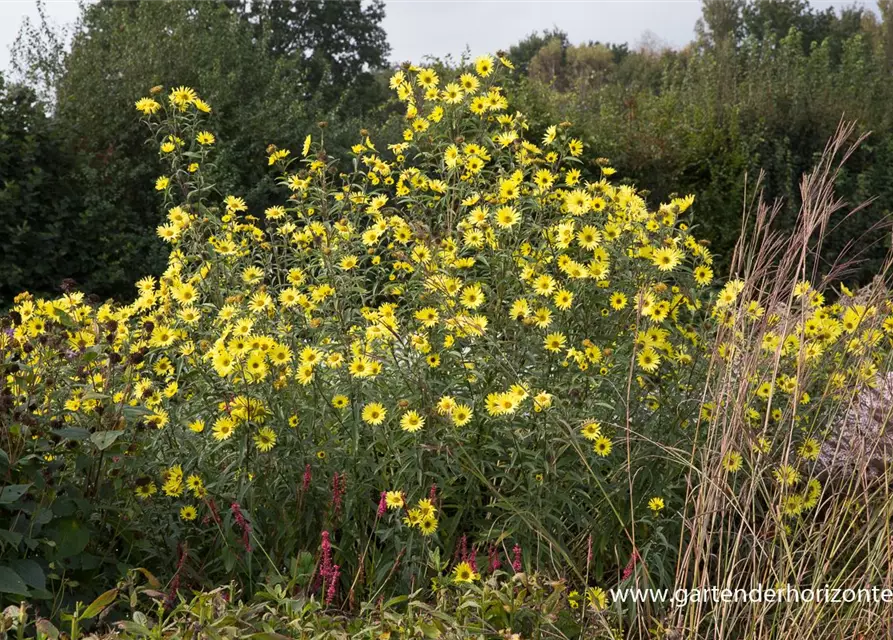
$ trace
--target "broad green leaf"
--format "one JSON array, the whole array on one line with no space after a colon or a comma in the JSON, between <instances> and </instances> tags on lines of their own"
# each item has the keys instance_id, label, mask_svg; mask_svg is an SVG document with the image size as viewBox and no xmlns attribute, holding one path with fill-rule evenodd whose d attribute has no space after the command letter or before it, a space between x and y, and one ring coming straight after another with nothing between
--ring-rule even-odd
<instances>
[{"instance_id":1,"label":"broad green leaf","mask_svg":"<svg viewBox=\"0 0 893 640\"><path fill-rule=\"evenodd\" d=\"M43 570L37 562L31 559L18 559L11 561L11 567L23 580L27 586L42 590L46 590L46 578Z\"/></svg>"},{"instance_id":2,"label":"broad green leaf","mask_svg":"<svg viewBox=\"0 0 893 640\"><path fill-rule=\"evenodd\" d=\"M418 627L422 632L426 638L437 638L441 637L442 633L438 627L431 623L421 621L418 623Z\"/></svg>"},{"instance_id":3,"label":"broad green leaf","mask_svg":"<svg viewBox=\"0 0 893 640\"><path fill-rule=\"evenodd\" d=\"M404 595L401 595L390 598L387 602L385 602L382 608L386 610L398 604L400 604L408 600L408 596Z\"/></svg>"},{"instance_id":4,"label":"broad green leaf","mask_svg":"<svg viewBox=\"0 0 893 640\"><path fill-rule=\"evenodd\" d=\"M93 391L86 391L81 397L82 400L100 400L109 398L109 394L104 394Z\"/></svg>"},{"instance_id":5,"label":"broad green leaf","mask_svg":"<svg viewBox=\"0 0 893 640\"><path fill-rule=\"evenodd\" d=\"M10 504L18 500L21 496L25 494L32 485L30 484L19 484L17 485L11 485L4 487L0 493L0 504Z\"/></svg>"},{"instance_id":6,"label":"broad green leaf","mask_svg":"<svg viewBox=\"0 0 893 640\"><path fill-rule=\"evenodd\" d=\"M118 589L111 589L98 596L87 608L80 617L80 619L91 619L100 613L104 609L110 605L116 600L118 593Z\"/></svg>"},{"instance_id":7,"label":"broad green leaf","mask_svg":"<svg viewBox=\"0 0 893 640\"><path fill-rule=\"evenodd\" d=\"M134 637L148 637L151 632L148 627L134 622L125 620L118 623L122 629L128 634Z\"/></svg>"},{"instance_id":8,"label":"broad green leaf","mask_svg":"<svg viewBox=\"0 0 893 640\"><path fill-rule=\"evenodd\" d=\"M0 566L0 593L10 593L19 595L28 596L29 592L25 583L19 575L9 567L5 566Z\"/></svg>"},{"instance_id":9,"label":"broad green leaf","mask_svg":"<svg viewBox=\"0 0 893 640\"><path fill-rule=\"evenodd\" d=\"M83 440L89 437L90 433L87 429L76 427L66 427L52 430L52 433L60 437L72 440Z\"/></svg>"},{"instance_id":10,"label":"broad green leaf","mask_svg":"<svg viewBox=\"0 0 893 640\"><path fill-rule=\"evenodd\" d=\"M91 442L101 451L102 451L110 447L125 431L103 431L94 433L90 437Z\"/></svg>"},{"instance_id":11,"label":"broad green leaf","mask_svg":"<svg viewBox=\"0 0 893 640\"><path fill-rule=\"evenodd\" d=\"M151 411L143 407L136 407L124 405L121 410L123 416L128 419L138 419L151 414Z\"/></svg>"},{"instance_id":12,"label":"broad green leaf","mask_svg":"<svg viewBox=\"0 0 893 640\"><path fill-rule=\"evenodd\" d=\"M23 538L23 535L17 532L12 531L4 529L0 529L0 542L8 544L16 548Z\"/></svg>"},{"instance_id":13,"label":"broad green leaf","mask_svg":"<svg viewBox=\"0 0 893 640\"><path fill-rule=\"evenodd\" d=\"M89 532L79 521L71 517L67 517L59 520L48 528L48 532L50 539L54 541L56 545L56 551L60 557L71 557L80 554L86 547L90 538Z\"/></svg>"}]
</instances>

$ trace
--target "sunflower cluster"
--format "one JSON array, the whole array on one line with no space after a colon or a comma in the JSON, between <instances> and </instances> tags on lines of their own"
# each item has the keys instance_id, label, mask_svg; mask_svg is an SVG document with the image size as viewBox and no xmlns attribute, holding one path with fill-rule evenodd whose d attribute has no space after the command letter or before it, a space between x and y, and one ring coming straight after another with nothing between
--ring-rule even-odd
<instances>
[{"instance_id":1,"label":"sunflower cluster","mask_svg":"<svg viewBox=\"0 0 893 640\"><path fill-rule=\"evenodd\" d=\"M213 557L240 544L236 527L222 525L216 504L236 502L253 517L252 531L273 558L316 543L321 528L341 530L345 566L366 554L370 532L379 530L372 553L395 558L418 533L423 545L452 543L458 536L535 538L518 513L552 511L556 538L573 541L611 514L603 500L626 499L628 484L612 476L614 441L631 430L672 442L688 438L694 421L714 419L724 406L692 403L693 382L711 359L713 327L736 328L719 353L730 360L742 349L743 321L759 322L767 312L756 302L743 303L737 280L713 294L713 256L689 228L693 196L677 197L652 209L633 186L613 182L615 171L605 159L590 156L565 122L536 133L524 115L512 110L498 79L512 62L484 55L443 81L447 71L406 65L389 82L401 106L401 140L388 144L361 132L346 170L324 150L324 128L307 135L301 149L269 148L265 161L281 190L281 202L256 211L241 196L216 194L207 172L216 140L208 120L212 108L187 86L135 103L157 143L165 171L155 182L167 212L157 236L172 247L166 272L140 280L130 304L89 304L75 291L51 301L20 294L0 343L7 363L3 389L28 416L16 450L37 453L57 474L77 472L72 451L94 445L115 454L94 460L118 490L127 526L193 539L192 554ZM756 452L769 426L790 420L804 431L799 457L814 460L819 436L808 432L810 396L796 374L801 363L824 362L834 345L846 341L845 355L870 353L893 329L888 315L881 330L862 328L865 320L891 311L842 303L828 306L804 284L797 294L809 310L797 324L772 320L761 345L766 356L782 356L784 376L760 381L745 411ZM842 361L826 384L839 391L876 373L869 363L848 369ZM785 511L798 514L818 499L815 483L785 498ZM281 536L285 505L296 503L307 527ZM744 465L740 451L723 451L722 463L732 475ZM659 479L643 489L640 512L648 513L648 495L667 494ZM387 510L403 514L376 518L376 497L385 490ZM430 495L405 509L405 494ZM647 456L634 456L623 464L649 466ZM780 472L788 490L800 479ZM650 511L664 509L664 499L653 499Z\"/></svg>"}]
</instances>

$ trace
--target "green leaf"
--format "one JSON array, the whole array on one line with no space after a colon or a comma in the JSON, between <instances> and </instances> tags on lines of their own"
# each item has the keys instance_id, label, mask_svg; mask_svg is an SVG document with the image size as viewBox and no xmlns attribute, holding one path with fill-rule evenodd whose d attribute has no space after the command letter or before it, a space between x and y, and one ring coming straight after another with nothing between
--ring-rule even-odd
<instances>
[{"instance_id":1,"label":"green leaf","mask_svg":"<svg viewBox=\"0 0 893 640\"><path fill-rule=\"evenodd\" d=\"M52 521L53 513L50 508L45 508L37 507L32 514L31 520L33 525L42 526L47 524Z\"/></svg>"},{"instance_id":2,"label":"green leaf","mask_svg":"<svg viewBox=\"0 0 893 640\"><path fill-rule=\"evenodd\" d=\"M43 570L37 562L31 559L16 559L11 562L11 567L23 580L27 586L42 590L46 590L46 578Z\"/></svg>"},{"instance_id":3,"label":"green leaf","mask_svg":"<svg viewBox=\"0 0 893 640\"><path fill-rule=\"evenodd\" d=\"M382 608L385 610L389 609L408 600L408 596L404 595L400 595L391 598L386 602L384 604Z\"/></svg>"},{"instance_id":4,"label":"green leaf","mask_svg":"<svg viewBox=\"0 0 893 640\"><path fill-rule=\"evenodd\" d=\"M441 637L442 633L438 627L431 623L421 621L418 623L418 627L422 632L426 638L433 638L435 639Z\"/></svg>"},{"instance_id":5,"label":"green leaf","mask_svg":"<svg viewBox=\"0 0 893 640\"><path fill-rule=\"evenodd\" d=\"M94 433L90 437L91 442L101 451L102 451L110 447L125 431L103 431Z\"/></svg>"},{"instance_id":6,"label":"green leaf","mask_svg":"<svg viewBox=\"0 0 893 640\"><path fill-rule=\"evenodd\" d=\"M227 546L222 551L221 555L224 563L224 567L227 572L231 571L235 565L237 558Z\"/></svg>"},{"instance_id":7,"label":"green leaf","mask_svg":"<svg viewBox=\"0 0 893 640\"><path fill-rule=\"evenodd\" d=\"M0 593L10 593L19 595L28 596L29 594L26 584L18 574L10 568L5 566L0 566Z\"/></svg>"},{"instance_id":8,"label":"green leaf","mask_svg":"<svg viewBox=\"0 0 893 640\"><path fill-rule=\"evenodd\" d=\"M10 485L3 488L2 492L0 492L0 504L10 504L18 500L32 485L28 484Z\"/></svg>"},{"instance_id":9,"label":"green leaf","mask_svg":"<svg viewBox=\"0 0 893 640\"><path fill-rule=\"evenodd\" d=\"M52 430L52 433L60 437L75 441L83 440L89 437L90 433L87 429L76 427L66 427Z\"/></svg>"},{"instance_id":10,"label":"green leaf","mask_svg":"<svg viewBox=\"0 0 893 640\"><path fill-rule=\"evenodd\" d=\"M137 407L125 405L121 410L123 416L128 419L132 420L141 418L144 416L149 415L153 413L144 407Z\"/></svg>"},{"instance_id":11,"label":"green leaf","mask_svg":"<svg viewBox=\"0 0 893 640\"><path fill-rule=\"evenodd\" d=\"M52 505L52 513L58 517L64 517L73 515L77 511L78 506L74 499L66 497L60 497Z\"/></svg>"},{"instance_id":12,"label":"green leaf","mask_svg":"<svg viewBox=\"0 0 893 640\"><path fill-rule=\"evenodd\" d=\"M47 589L32 588L29 589L30 593L29 598L33 600L51 600L55 598L55 594Z\"/></svg>"},{"instance_id":13,"label":"green leaf","mask_svg":"<svg viewBox=\"0 0 893 640\"><path fill-rule=\"evenodd\" d=\"M94 346L88 348L82 353L81 358L86 362L91 362L95 360L99 357L100 353L101 346Z\"/></svg>"},{"instance_id":14,"label":"green leaf","mask_svg":"<svg viewBox=\"0 0 893 640\"><path fill-rule=\"evenodd\" d=\"M101 400L109 398L109 394L104 394L93 391L89 391L84 393L81 397L82 400Z\"/></svg>"},{"instance_id":15,"label":"green leaf","mask_svg":"<svg viewBox=\"0 0 893 640\"><path fill-rule=\"evenodd\" d=\"M47 530L50 538L56 545L56 552L61 558L70 557L80 554L86 547L89 541L90 537L89 531L75 518L69 517L58 520Z\"/></svg>"},{"instance_id":16,"label":"green leaf","mask_svg":"<svg viewBox=\"0 0 893 640\"><path fill-rule=\"evenodd\" d=\"M23 540L23 535L17 532L12 531L4 529L0 529L0 541L1 541L14 547L18 547L19 543Z\"/></svg>"},{"instance_id":17,"label":"green leaf","mask_svg":"<svg viewBox=\"0 0 893 640\"><path fill-rule=\"evenodd\" d=\"M111 589L97 597L87 608L80 617L81 620L91 619L100 613L104 609L110 605L116 600L118 593L118 589Z\"/></svg>"},{"instance_id":18,"label":"green leaf","mask_svg":"<svg viewBox=\"0 0 893 640\"><path fill-rule=\"evenodd\" d=\"M151 632L148 627L134 622L125 620L118 623L123 630L132 636L139 637L148 637Z\"/></svg>"}]
</instances>

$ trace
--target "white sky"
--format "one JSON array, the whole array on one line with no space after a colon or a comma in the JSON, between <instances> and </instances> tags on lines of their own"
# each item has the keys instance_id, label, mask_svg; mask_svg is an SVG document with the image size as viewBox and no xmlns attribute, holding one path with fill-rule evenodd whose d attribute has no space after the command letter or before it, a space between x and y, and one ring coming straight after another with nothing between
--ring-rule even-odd
<instances>
[{"instance_id":1,"label":"white sky","mask_svg":"<svg viewBox=\"0 0 893 640\"><path fill-rule=\"evenodd\" d=\"M665 43L678 47L692 40L696 20L700 15L700 0L386 0L386 16L384 24L392 50L391 59L398 62L408 60L419 61L427 54L443 57L449 53L457 57L468 47L473 55L507 48L532 32L555 27L564 30L573 43L595 40L636 45L647 31ZM0 0L0 69L9 69L9 46L14 42L24 16L36 18L35 0ZM80 12L76 0L47 0L47 13L58 25L72 22ZM851 1L813 0L811 4L816 8L852 5ZM876 1L856 0L858 4L876 9Z\"/></svg>"}]
</instances>

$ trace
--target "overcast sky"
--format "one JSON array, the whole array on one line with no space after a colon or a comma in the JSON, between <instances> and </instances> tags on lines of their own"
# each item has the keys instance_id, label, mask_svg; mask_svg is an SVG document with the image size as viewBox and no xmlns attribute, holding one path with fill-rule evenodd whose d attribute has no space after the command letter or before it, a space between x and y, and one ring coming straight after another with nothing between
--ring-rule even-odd
<instances>
[{"instance_id":1,"label":"overcast sky","mask_svg":"<svg viewBox=\"0 0 893 640\"><path fill-rule=\"evenodd\" d=\"M419 61L426 55L444 56L450 53L457 57L468 47L474 55L508 47L533 31L554 27L564 30L574 43L596 40L637 45L648 32L667 44L677 47L691 41L695 23L700 14L700 0L386 0L386 16L384 24L392 50L392 60L399 62L407 60ZM35 0L0 0L0 69L8 69L9 47L13 42L24 17L36 18ZM48 15L59 24L69 23L78 16L77 0L47 0ZM852 5L852 1L813 0L812 5L817 8ZM858 0L856 4L876 8L876 1Z\"/></svg>"}]
</instances>

